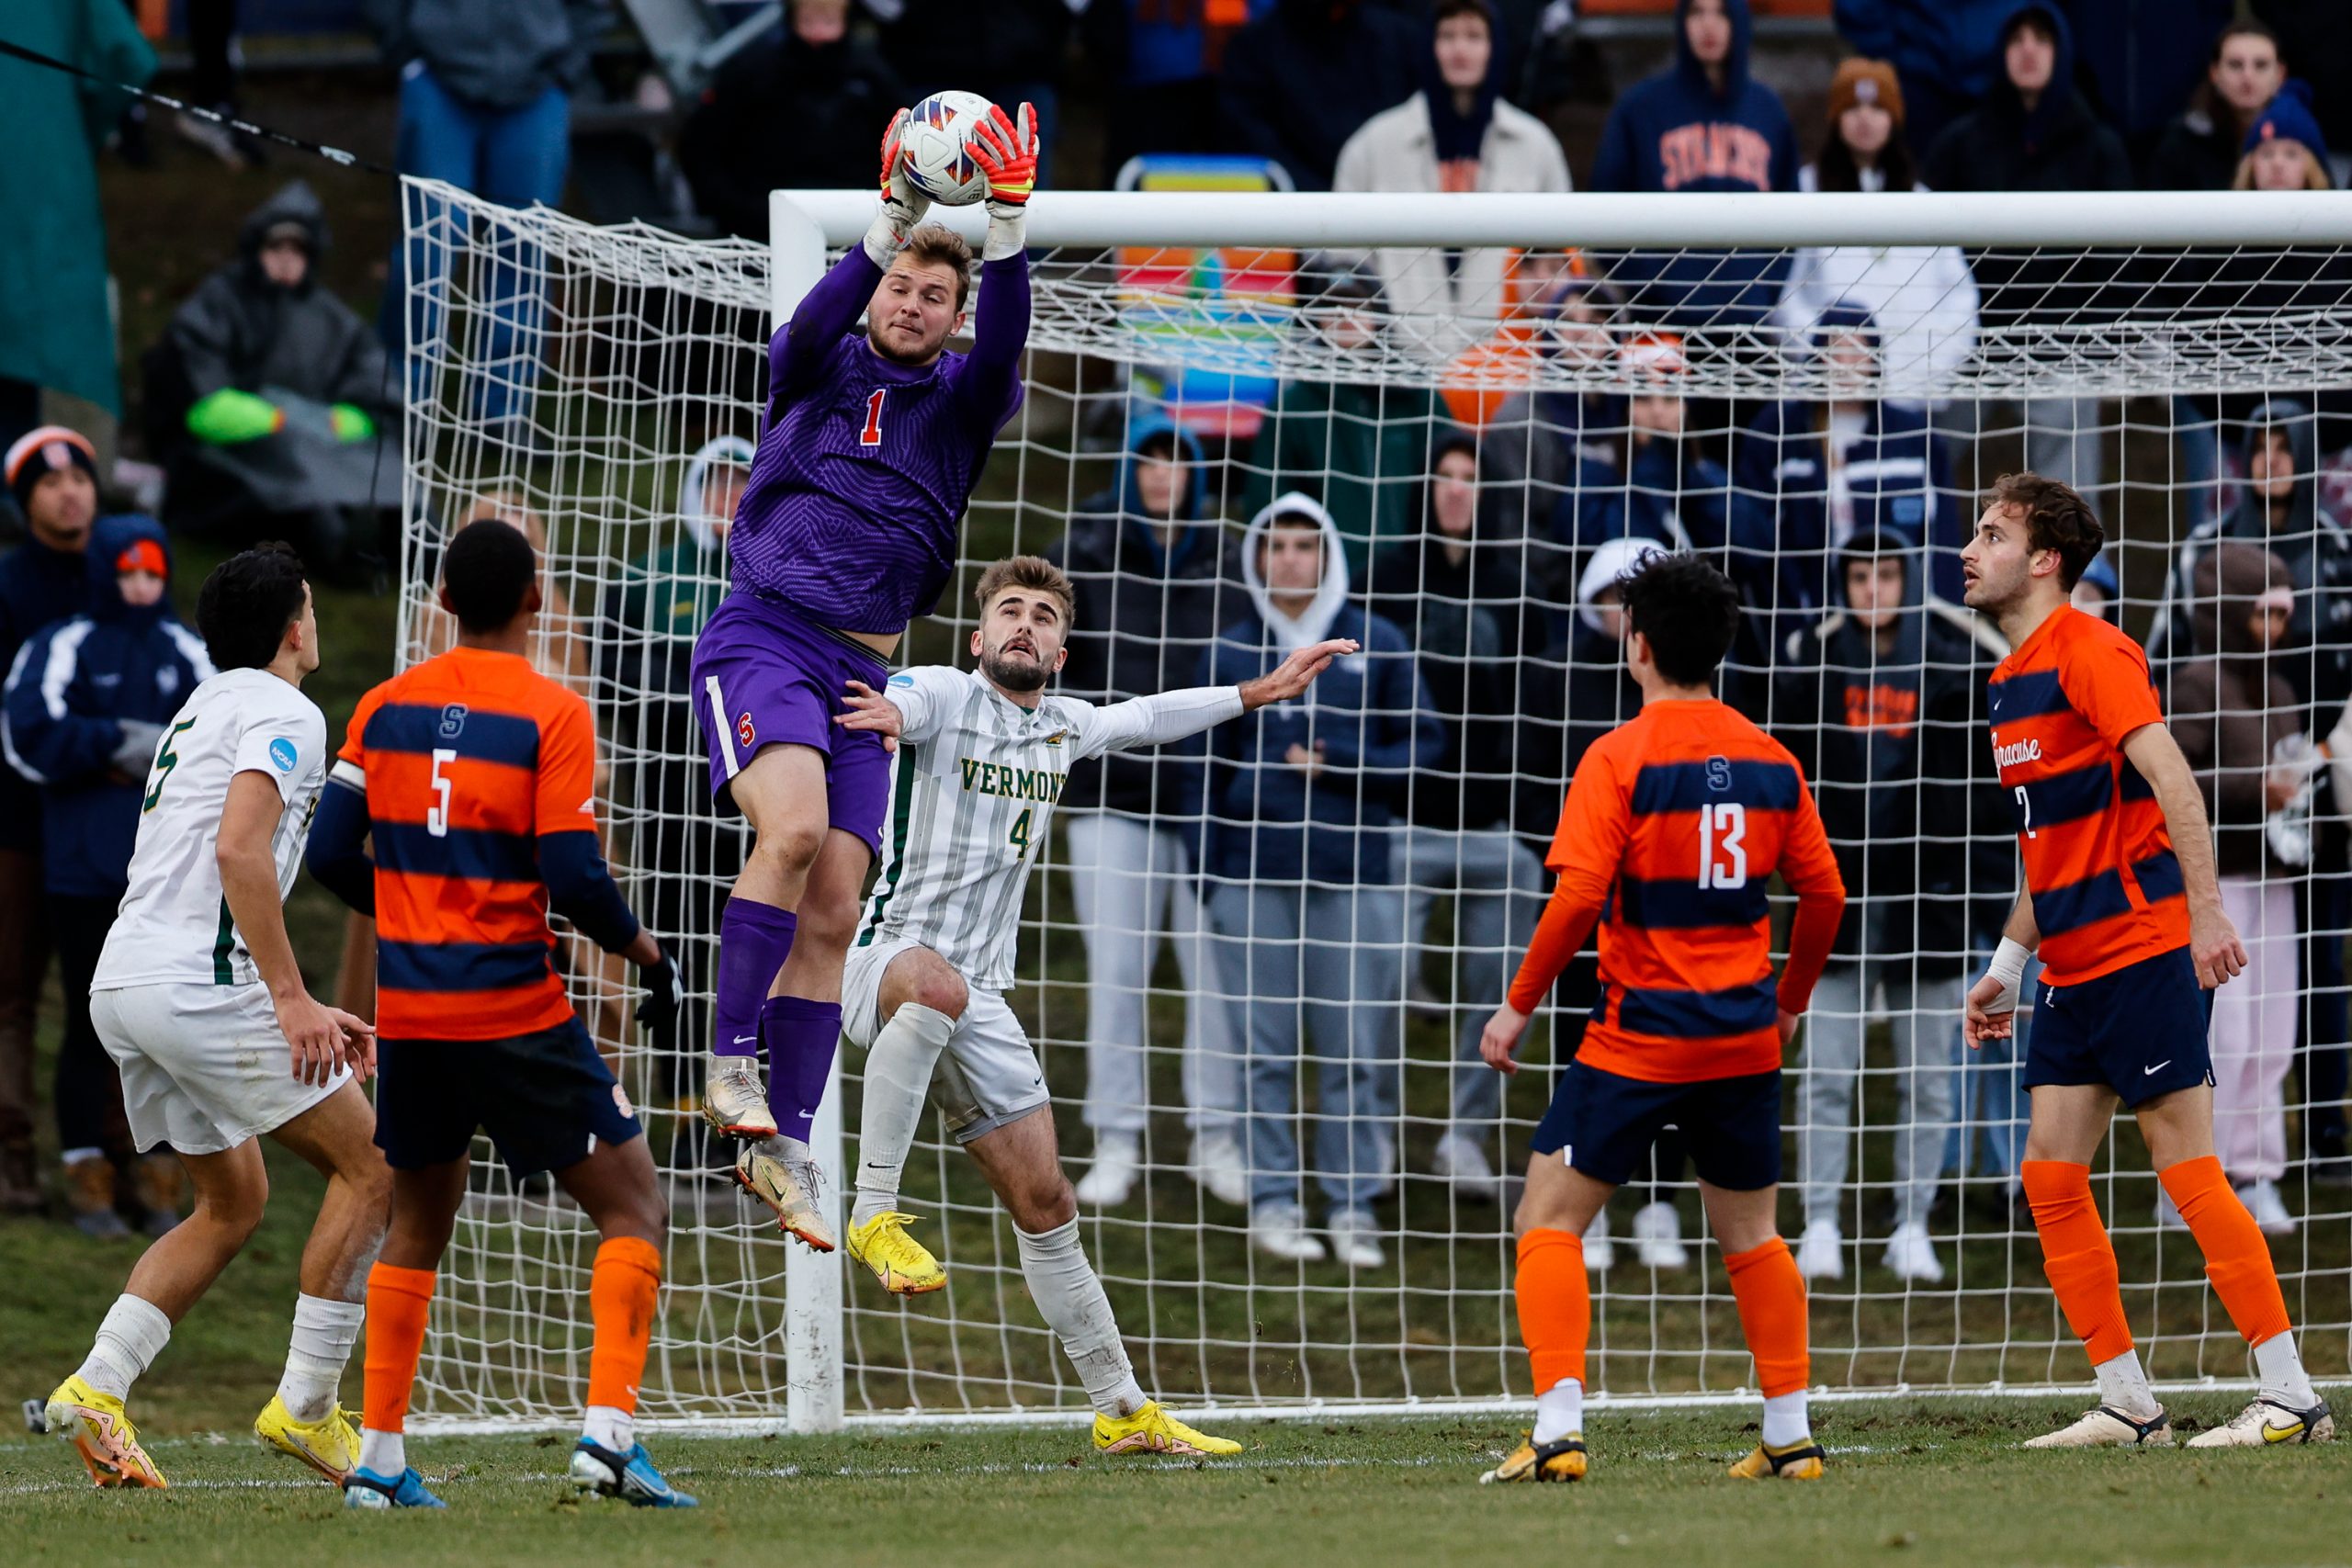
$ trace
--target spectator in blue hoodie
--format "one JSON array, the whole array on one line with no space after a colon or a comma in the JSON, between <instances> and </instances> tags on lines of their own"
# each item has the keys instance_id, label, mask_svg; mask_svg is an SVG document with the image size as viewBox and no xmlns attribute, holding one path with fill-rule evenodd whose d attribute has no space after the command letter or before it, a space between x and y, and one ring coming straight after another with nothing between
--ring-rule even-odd
<instances>
[{"instance_id":1,"label":"spectator in blue hoodie","mask_svg":"<svg viewBox=\"0 0 2352 1568\"><path fill-rule=\"evenodd\" d=\"M1351 1270L1378 1267L1385 1260L1371 1206L1389 1177L1397 1108L1392 1094L1402 1061L1402 965L1407 902L1394 852L1415 773L1441 761L1444 734L1403 632L1350 601L1350 578L1338 528L1320 503L1291 491L1277 497L1252 519L1242 542L1241 568L1253 609L1227 626L1201 660L1201 683L1237 683L1306 640L1352 637L1362 651L1335 661L1306 699L1267 707L1211 733L1206 868L1218 989L1235 1002L1249 1041L1244 1101L1252 1245L1289 1263L1317 1262L1331 1255ZM1306 1227L1296 1112L1301 1067L1310 1055L1317 1060L1310 1161L1328 1204L1329 1247Z\"/></svg>"},{"instance_id":2,"label":"spectator in blue hoodie","mask_svg":"<svg viewBox=\"0 0 2352 1568\"><path fill-rule=\"evenodd\" d=\"M1184 1018L1182 1082L1193 1139L1188 1170L1210 1196L1237 1206L1248 1201L1238 1129L1242 1054L1207 965L1198 880L1204 769L1199 739L1143 752L1110 754L1072 774L1059 804L1065 852L1087 964L1087 1089L1082 1115L1094 1138L1094 1162L1075 1190L1089 1208L1125 1204L1142 1169L1148 1106L1148 1008L1164 1009L1172 999L1151 992L1150 978L1163 939L1175 949ZM1081 502L1046 557L1070 575L1078 595L1059 689L1089 702L1117 702L1187 686L1216 636L1245 605L1237 538L1216 514L1199 438L1164 416L1136 419L1114 488Z\"/></svg>"},{"instance_id":3,"label":"spectator in blue hoodie","mask_svg":"<svg viewBox=\"0 0 2352 1568\"><path fill-rule=\"evenodd\" d=\"M170 558L161 525L145 517L121 516L97 525L86 558L88 611L48 626L28 641L13 666L0 706L0 737L12 767L40 788L43 807L45 914L57 947L66 1014L53 1096L65 1180L79 1228L96 1238L126 1234L116 1210L116 1165L130 1158L119 1078L89 1019L89 984L127 883L147 774L167 727L188 693L216 671L200 639L178 620L167 599ZM182 1180L178 1161L160 1149L136 1164L138 1195L151 1235L175 1224Z\"/></svg>"},{"instance_id":4,"label":"spectator in blue hoodie","mask_svg":"<svg viewBox=\"0 0 2352 1568\"><path fill-rule=\"evenodd\" d=\"M33 1069L37 1010L51 949L42 903L40 800L36 786L11 769L0 767L0 1213L32 1213L44 1207L34 1145L35 1093ZM44 626L85 608L89 592L86 548L99 501L93 447L79 433L62 426L37 426L8 446L3 467L9 494L28 522L28 536L0 559L0 668L12 666L22 645Z\"/></svg>"},{"instance_id":5,"label":"spectator in blue hoodie","mask_svg":"<svg viewBox=\"0 0 2352 1568\"><path fill-rule=\"evenodd\" d=\"M1622 94L1607 121L1589 186L1597 191L1795 191L1799 185L1800 160L1793 127L1777 95L1748 74L1752 24L1747 0L1677 0L1675 64ZM1611 277L1632 296L1637 315L1655 320L1662 310L1685 330L1760 324L1777 300L1787 263L1785 253L1769 250L1736 255L1698 251L1630 256L1614 267Z\"/></svg>"},{"instance_id":6,"label":"spectator in blue hoodie","mask_svg":"<svg viewBox=\"0 0 2352 1568\"><path fill-rule=\"evenodd\" d=\"M1992 85L2001 65L2000 36L2015 0L1835 0L1834 14L1838 31L1860 55L1892 61L1898 73L1911 145L1929 148L1943 128L1973 107Z\"/></svg>"}]
</instances>

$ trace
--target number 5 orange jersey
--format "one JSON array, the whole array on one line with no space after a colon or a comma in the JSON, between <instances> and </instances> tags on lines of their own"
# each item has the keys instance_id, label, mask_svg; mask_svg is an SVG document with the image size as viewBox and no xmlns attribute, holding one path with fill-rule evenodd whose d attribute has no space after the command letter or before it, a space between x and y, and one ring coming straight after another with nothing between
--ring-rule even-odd
<instances>
[{"instance_id":1,"label":"number 5 orange jersey","mask_svg":"<svg viewBox=\"0 0 2352 1568\"><path fill-rule=\"evenodd\" d=\"M1577 1060L1611 1073L1653 1082L1688 1082L1773 1071L1781 1066L1778 1012L1802 1013L1833 942L1845 901L1841 876L1800 766L1786 749L1719 700L1654 702L1588 750L1574 778L1546 863L1560 881L1509 1000L1521 1012L1532 1012L1598 919L1601 997L1584 1032ZM1776 986L1772 976L1767 885L1777 871L1801 898L1786 970Z\"/></svg>"},{"instance_id":2,"label":"number 5 orange jersey","mask_svg":"<svg viewBox=\"0 0 2352 1568\"><path fill-rule=\"evenodd\" d=\"M523 657L460 647L422 662L366 694L356 711L330 781L363 793L374 851L380 1032L390 1038L456 1040L505 1039L557 1026L572 1014L553 964L548 881L542 863L594 852L595 738L589 708L580 696L538 672ZM559 835L566 855L548 855Z\"/></svg>"}]
</instances>

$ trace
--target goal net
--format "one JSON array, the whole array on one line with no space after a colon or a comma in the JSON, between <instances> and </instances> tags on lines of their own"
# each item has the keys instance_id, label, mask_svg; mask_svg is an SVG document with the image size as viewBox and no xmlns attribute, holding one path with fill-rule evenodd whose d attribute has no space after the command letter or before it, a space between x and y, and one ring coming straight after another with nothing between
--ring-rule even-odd
<instances>
[{"instance_id":1,"label":"goal net","mask_svg":"<svg viewBox=\"0 0 2352 1568\"><path fill-rule=\"evenodd\" d=\"M1078 633L1061 689L1097 700L1199 681L1213 642L1259 649L1269 615L1332 612L1244 530L1263 509L1328 518L1346 586L1339 623L1371 647L1302 702L1165 758L1075 769L1023 911L1014 1009L1035 1043L1082 1224L1146 1389L1184 1405L1268 1410L1497 1403L1530 1393L1511 1303L1511 1213L1529 1145L1595 997L1589 961L1566 976L1506 1079L1475 1053L1553 881L1542 865L1575 759L1639 703L1621 668L1611 581L1645 540L1717 559L1747 604L1724 694L1804 761L1852 897L1842 942L1784 1074L1781 1227L1811 1269L1814 1381L1835 1390L2034 1388L2085 1381L2016 1186L2026 1118L2019 1050L1963 1051L1956 1015L2014 894L2018 816L2086 808L2000 787L1982 699L1999 635L1962 606L1958 551L1995 477L2031 465L2092 497L2110 543L2077 598L2144 640L2220 832L2225 895L2256 963L2213 1003L2222 1156L2265 1224L2314 1372L2343 1377L2352 1337L2352 1191L2343 1184L2350 812L2319 752L2352 692L2352 233L2343 197L1798 199L1048 197L1039 198L1026 402L1001 437L962 529L961 578L901 659L965 664L977 569L1011 552L1051 553L1078 581ZM649 1416L825 1426L845 1416L1080 1412L1085 1395L1025 1294L1012 1231L969 1159L927 1123L903 1195L950 1286L903 1303L844 1261L788 1249L695 1116L721 901L746 848L741 821L713 815L684 672L694 633L725 592L724 517L761 419L771 325L864 224L869 196L789 192L774 248L588 225L410 182L403 660L437 647L429 587L448 529L492 512L537 530L548 567L539 660L594 705L608 855L633 903L683 962L695 998L675 1056L648 1049L630 1027L625 972L571 938L560 955L576 999L641 1113L672 1202L667 1280L642 1397ZM458 1223L420 1381L420 1414L449 1421L559 1419L584 1394L591 1228L568 1200L483 1160ZM1600 1398L1731 1395L1755 1381L1693 1180L1718 1155L1668 1133L1590 1237L1593 1388ZM2126 1120L2096 1160L2133 1329L2159 1382L2245 1376L2245 1358ZM835 1178L854 1168L860 1055L847 1047L819 1139ZM1758 879L1757 903L1784 937L1788 900ZM1643 889L1655 924L1677 919L1664 884Z\"/></svg>"}]
</instances>

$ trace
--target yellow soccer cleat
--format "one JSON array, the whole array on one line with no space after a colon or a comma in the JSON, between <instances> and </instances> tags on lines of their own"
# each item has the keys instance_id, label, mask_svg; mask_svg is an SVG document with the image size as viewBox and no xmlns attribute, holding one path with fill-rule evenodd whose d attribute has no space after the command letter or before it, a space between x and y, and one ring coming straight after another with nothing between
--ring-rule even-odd
<instances>
[{"instance_id":1,"label":"yellow soccer cleat","mask_svg":"<svg viewBox=\"0 0 2352 1568\"><path fill-rule=\"evenodd\" d=\"M342 1486L356 1465L361 1440L346 1412L338 1406L316 1423L304 1424L295 1419L280 1396L274 1395L254 1424L254 1434L267 1446L309 1466L335 1486Z\"/></svg>"},{"instance_id":2,"label":"yellow soccer cleat","mask_svg":"<svg viewBox=\"0 0 2352 1568\"><path fill-rule=\"evenodd\" d=\"M48 1431L73 1442L96 1486L164 1489L169 1485L141 1446L120 1399L95 1389L77 1374L65 1380L49 1398L43 1413Z\"/></svg>"},{"instance_id":3,"label":"yellow soccer cleat","mask_svg":"<svg viewBox=\"0 0 2352 1568\"><path fill-rule=\"evenodd\" d=\"M775 1212L780 1228L822 1254L836 1250L837 1241L826 1215L820 1172L813 1158L786 1158L775 1151L780 1140L742 1144L734 1168L735 1179L743 1190Z\"/></svg>"},{"instance_id":4,"label":"yellow soccer cleat","mask_svg":"<svg viewBox=\"0 0 2352 1568\"><path fill-rule=\"evenodd\" d=\"M1232 1455L1243 1450L1240 1443L1202 1433L1180 1420L1155 1401L1148 1400L1130 1416L1116 1419L1098 1413L1093 1423L1093 1447L1106 1454L1146 1453L1201 1457Z\"/></svg>"},{"instance_id":5,"label":"yellow soccer cleat","mask_svg":"<svg viewBox=\"0 0 2352 1568\"><path fill-rule=\"evenodd\" d=\"M1589 1456L1580 1432L1572 1432L1561 1438L1539 1445L1529 1435L1500 1464L1480 1475L1480 1484L1524 1483L1571 1483L1583 1479L1589 1472Z\"/></svg>"},{"instance_id":6,"label":"yellow soccer cleat","mask_svg":"<svg viewBox=\"0 0 2352 1568\"><path fill-rule=\"evenodd\" d=\"M1810 1436L1801 1442L1776 1449L1760 1444L1747 1457L1729 1467L1729 1476L1739 1479L1816 1480L1823 1478L1826 1452Z\"/></svg>"},{"instance_id":7,"label":"yellow soccer cleat","mask_svg":"<svg viewBox=\"0 0 2352 1568\"><path fill-rule=\"evenodd\" d=\"M929 1293L943 1289L946 1281L945 1270L931 1252L909 1235L905 1227L913 1216L888 1211L861 1224L854 1224L847 1235L848 1256L865 1266L888 1292L909 1296Z\"/></svg>"}]
</instances>

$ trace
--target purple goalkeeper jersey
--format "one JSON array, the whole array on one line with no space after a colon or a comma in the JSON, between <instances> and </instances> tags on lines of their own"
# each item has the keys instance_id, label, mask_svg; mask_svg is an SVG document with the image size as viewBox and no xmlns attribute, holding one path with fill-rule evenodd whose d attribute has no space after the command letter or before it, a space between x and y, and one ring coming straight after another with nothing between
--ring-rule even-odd
<instances>
[{"instance_id":1,"label":"purple goalkeeper jersey","mask_svg":"<svg viewBox=\"0 0 2352 1568\"><path fill-rule=\"evenodd\" d=\"M932 613L955 570L958 524L996 437L1022 401L1019 359L1029 325L1030 292L1025 254L985 263L973 349L916 368L885 359L854 324L881 280L881 269L854 247L810 290L770 344L771 389L763 429L729 541L734 584L780 600L820 626L854 632L898 634L916 616Z\"/></svg>"}]
</instances>

